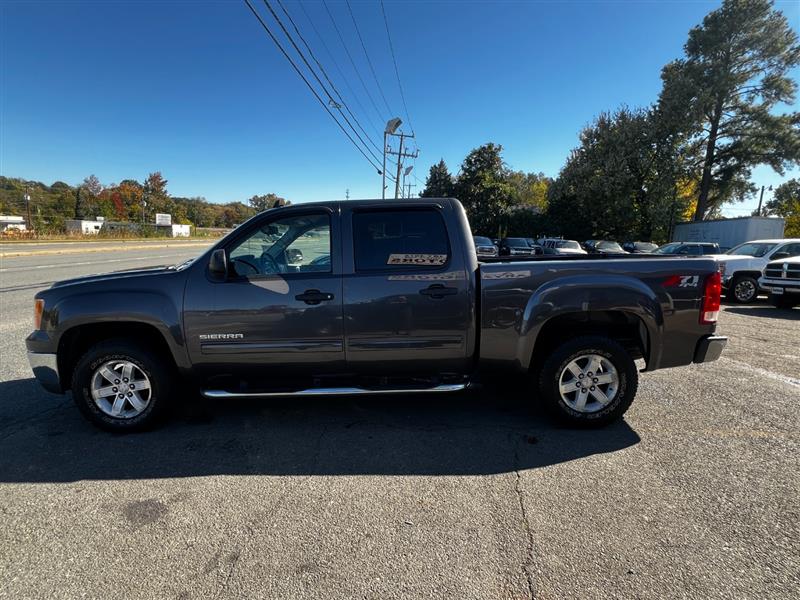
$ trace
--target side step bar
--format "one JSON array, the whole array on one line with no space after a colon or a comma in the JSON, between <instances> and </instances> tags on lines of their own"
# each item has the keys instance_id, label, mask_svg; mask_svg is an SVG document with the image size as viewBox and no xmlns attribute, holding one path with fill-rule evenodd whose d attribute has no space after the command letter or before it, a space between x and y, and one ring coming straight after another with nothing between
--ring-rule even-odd
<instances>
[{"instance_id":1,"label":"side step bar","mask_svg":"<svg viewBox=\"0 0 800 600\"><path fill-rule=\"evenodd\" d=\"M446 384L423 388L374 389L354 387L328 388L313 388L290 392L232 392L221 390L203 390L201 395L210 399L233 398L287 397L359 395L402 394L425 393L444 393L460 391L470 388L470 383L462 383L458 384Z\"/></svg>"}]
</instances>

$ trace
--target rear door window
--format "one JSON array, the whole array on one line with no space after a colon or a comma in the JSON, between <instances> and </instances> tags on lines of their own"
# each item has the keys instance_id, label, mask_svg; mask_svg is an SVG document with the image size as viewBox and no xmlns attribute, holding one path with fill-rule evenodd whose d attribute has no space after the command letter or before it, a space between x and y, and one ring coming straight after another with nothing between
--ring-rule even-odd
<instances>
[{"instance_id":1,"label":"rear door window","mask_svg":"<svg viewBox=\"0 0 800 600\"><path fill-rule=\"evenodd\" d=\"M353 214L353 238L356 271L374 271L426 267L441 268L450 261L450 249L444 220L437 209L408 209L406 210L378 210L358 211Z\"/></svg>"}]
</instances>

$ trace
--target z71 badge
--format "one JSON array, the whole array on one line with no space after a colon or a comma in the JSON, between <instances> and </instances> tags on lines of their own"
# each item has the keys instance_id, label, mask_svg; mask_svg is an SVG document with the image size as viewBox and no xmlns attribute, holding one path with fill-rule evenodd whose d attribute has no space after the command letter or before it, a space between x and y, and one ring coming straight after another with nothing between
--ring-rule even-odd
<instances>
[{"instance_id":1,"label":"z71 badge","mask_svg":"<svg viewBox=\"0 0 800 600\"><path fill-rule=\"evenodd\" d=\"M666 287L695 288L699 286L699 275L688 276L675 275L670 277L665 280L664 285Z\"/></svg>"}]
</instances>

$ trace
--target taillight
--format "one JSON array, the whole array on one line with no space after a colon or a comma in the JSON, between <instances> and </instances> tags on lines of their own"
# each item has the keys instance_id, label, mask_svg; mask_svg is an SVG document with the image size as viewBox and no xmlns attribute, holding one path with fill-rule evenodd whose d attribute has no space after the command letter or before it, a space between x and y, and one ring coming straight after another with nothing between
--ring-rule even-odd
<instances>
[{"instance_id":1,"label":"taillight","mask_svg":"<svg viewBox=\"0 0 800 600\"><path fill-rule=\"evenodd\" d=\"M704 294L702 300L702 306L699 320L700 324L712 324L717 322L720 309L721 299L721 276L719 272L715 272L706 278L704 288Z\"/></svg>"},{"instance_id":2,"label":"taillight","mask_svg":"<svg viewBox=\"0 0 800 600\"><path fill-rule=\"evenodd\" d=\"M44 299L35 299L34 310L34 326L35 330L39 330L41 327L42 316L44 307Z\"/></svg>"}]
</instances>

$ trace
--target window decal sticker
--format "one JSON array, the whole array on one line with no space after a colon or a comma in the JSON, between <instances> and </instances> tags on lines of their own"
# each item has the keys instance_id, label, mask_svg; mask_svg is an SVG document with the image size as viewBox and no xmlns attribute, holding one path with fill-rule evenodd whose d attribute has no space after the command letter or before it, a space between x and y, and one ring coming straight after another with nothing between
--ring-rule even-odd
<instances>
[{"instance_id":1,"label":"window decal sticker","mask_svg":"<svg viewBox=\"0 0 800 600\"><path fill-rule=\"evenodd\" d=\"M387 265L409 265L432 266L439 266L445 264L447 260L447 254L390 254L387 260Z\"/></svg>"}]
</instances>

